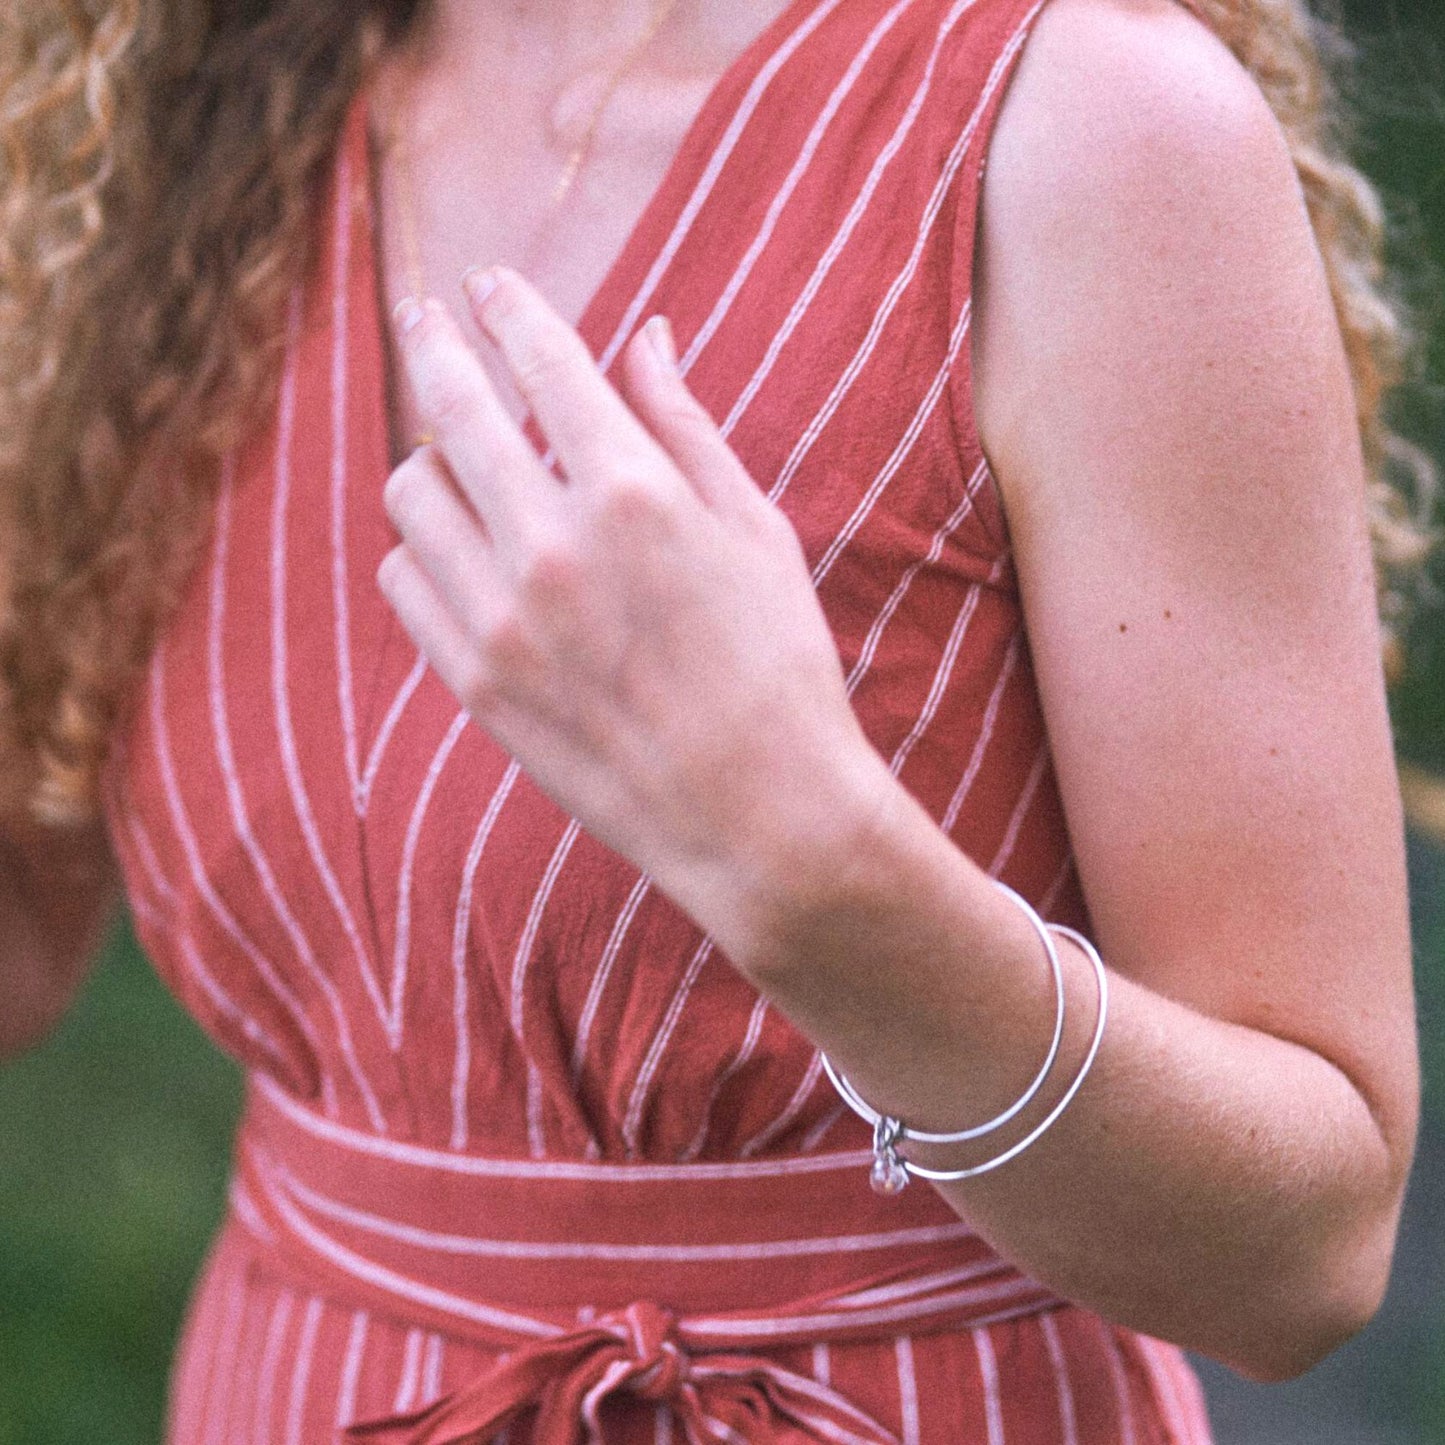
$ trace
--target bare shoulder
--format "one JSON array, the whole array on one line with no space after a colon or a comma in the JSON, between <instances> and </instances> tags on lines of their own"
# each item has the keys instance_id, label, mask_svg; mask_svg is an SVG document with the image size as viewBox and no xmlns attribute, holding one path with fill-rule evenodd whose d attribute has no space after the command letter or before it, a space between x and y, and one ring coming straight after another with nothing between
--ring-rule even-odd
<instances>
[{"instance_id":1,"label":"bare shoulder","mask_svg":"<svg viewBox=\"0 0 1445 1445\"><path fill-rule=\"evenodd\" d=\"M1172 200L1176 216L1206 208L1220 199L1243 200L1255 186L1274 194L1293 172L1283 135L1254 79L1208 26L1177 0L1049 0L1036 20L1005 103L992 146L991 171L1008 175L1008 191L989 198L1026 205L1039 222L1064 220L1105 232L1113 217L1143 205L1154 209ZM1081 214L1075 207L1086 196L1094 202Z\"/></svg>"},{"instance_id":2,"label":"bare shoulder","mask_svg":"<svg viewBox=\"0 0 1445 1445\"><path fill-rule=\"evenodd\" d=\"M974 398L980 434L1002 492L1033 668L1078 871L1101 948L1116 969L1201 1011L1294 1039L1338 1063L1405 1135L1413 1125L1413 1022L1400 806L1382 676L1360 442L1350 373L1325 273L1286 141L1256 84L1203 24L1170 0L1050 0L1024 53L989 150L975 281Z\"/></svg>"},{"instance_id":3,"label":"bare shoulder","mask_svg":"<svg viewBox=\"0 0 1445 1445\"><path fill-rule=\"evenodd\" d=\"M1117 348L1127 340L1130 366L1161 381L1224 348L1246 360L1251 342L1267 348L1271 327L1313 324L1312 345L1327 352L1333 343L1333 317L1324 274L1285 137L1253 79L1209 28L1176 0L1050 0L1036 22L992 139L984 192L976 273L975 398L980 430L1008 494L1008 476L1027 464L1027 417L1037 417L1039 389L1054 389L1062 368L1118 366Z\"/></svg>"}]
</instances>

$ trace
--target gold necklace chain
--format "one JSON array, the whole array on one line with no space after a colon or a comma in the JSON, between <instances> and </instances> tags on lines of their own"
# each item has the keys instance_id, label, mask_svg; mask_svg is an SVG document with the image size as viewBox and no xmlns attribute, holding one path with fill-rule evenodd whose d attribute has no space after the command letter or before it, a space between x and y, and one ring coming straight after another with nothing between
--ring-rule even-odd
<instances>
[{"instance_id":1,"label":"gold necklace chain","mask_svg":"<svg viewBox=\"0 0 1445 1445\"><path fill-rule=\"evenodd\" d=\"M581 139L568 155L544 210L518 268L527 271L549 228L586 167L602 119L623 80L640 59L677 6L678 0L658 0L643 31L607 76L601 95L590 111ZM421 259L410 148L399 116L393 111L387 133L387 150L395 154L398 203L402 234L403 259L409 293L418 298L427 294L425 273Z\"/></svg>"}]
</instances>

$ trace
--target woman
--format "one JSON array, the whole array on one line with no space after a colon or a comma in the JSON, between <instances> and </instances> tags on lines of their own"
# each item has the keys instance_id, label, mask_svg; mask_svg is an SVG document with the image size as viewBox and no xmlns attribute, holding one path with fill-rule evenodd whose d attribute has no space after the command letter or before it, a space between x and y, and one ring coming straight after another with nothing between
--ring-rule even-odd
<instances>
[{"instance_id":1,"label":"woman","mask_svg":"<svg viewBox=\"0 0 1445 1445\"><path fill-rule=\"evenodd\" d=\"M1374 570L1419 548L1382 478L1394 445L1377 417L1399 330L1374 288L1372 197L1332 148L1308 24L1291 0L1182 9L1164 0L795 0L335 6L304 0L258 7L113 6L95 26L30 39L9 122L6 323L12 612L5 647L11 813L12 1043L59 1012L120 879L149 953L251 1082L229 1213L195 1297L175 1371L170 1441L1206 1441L1209 1427L1179 1344L1267 1380L1303 1371L1369 1319L1384 1289L1415 1129L1417 1088L1399 802L1384 704Z\"/></svg>"}]
</instances>

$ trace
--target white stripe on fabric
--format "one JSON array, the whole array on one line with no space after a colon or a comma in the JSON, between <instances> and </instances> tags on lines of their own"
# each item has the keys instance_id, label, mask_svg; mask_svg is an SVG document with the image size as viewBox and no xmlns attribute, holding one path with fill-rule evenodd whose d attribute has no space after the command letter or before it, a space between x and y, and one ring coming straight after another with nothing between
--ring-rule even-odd
<instances>
[{"instance_id":1,"label":"white stripe on fabric","mask_svg":"<svg viewBox=\"0 0 1445 1445\"><path fill-rule=\"evenodd\" d=\"M812 1346L812 1367L815 1379L824 1386L830 1385L831 1379L831 1363L829 1347L826 1343L818 1342Z\"/></svg>"},{"instance_id":2,"label":"white stripe on fabric","mask_svg":"<svg viewBox=\"0 0 1445 1445\"><path fill-rule=\"evenodd\" d=\"M650 890L651 878L642 872L635 882L623 907L613 926L597 967L593 974L577 1027L571 1058L571 1076L574 1086L580 1079L595 1017L605 988L627 932L643 899Z\"/></svg>"},{"instance_id":3,"label":"white stripe on fabric","mask_svg":"<svg viewBox=\"0 0 1445 1445\"><path fill-rule=\"evenodd\" d=\"M793 164L769 205L757 233L721 294L681 358L680 368L685 376L721 326L772 236L783 211L809 169L826 134L878 47L914 0L900 0L878 20L820 110Z\"/></svg>"},{"instance_id":4,"label":"white stripe on fabric","mask_svg":"<svg viewBox=\"0 0 1445 1445\"><path fill-rule=\"evenodd\" d=\"M1016 631L1011 638L1001 666L987 702L981 726L963 774L944 812L939 825L944 832L951 832L976 779L995 729L1006 688L1021 655L1021 635Z\"/></svg>"},{"instance_id":5,"label":"white stripe on fabric","mask_svg":"<svg viewBox=\"0 0 1445 1445\"><path fill-rule=\"evenodd\" d=\"M1141 1341L1150 1360L1150 1368L1173 1428L1177 1429L1181 1445L1199 1445L1199 1422L1190 1397L1193 1392L1185 1393L1179 1372L1182 1357L1177 1348L1163 1341L1141 1335Z\"/></svg>"},{"instance_id":6,"label":"white stripe on fabric","mask_svg":"<svg viewBox=\"0 0 1445 1445\"><path fill-rule=\"evenodd\" d=\"M225 1405L229 1391L217 1385L224 1365L232 1377L236 1371L236 1352L246 1320L247 1298L244 1283L244 1266L237 1266L236 1275L225 1293L224 1328L214 1332L211 1343L211 1368L207 1372L202 1412L205 1424L205 1445L221 1445L225 1428ZM230 1353L223 1353L223 1341L230 1346Z\"/></svg>"},{"instance_id":7,"label":"white stripe on fabric","mask_svg":"<svg viewBox=\"0 0 1445 1445\"><path fill-rule=\"evenodd\" d=\"M361 792L364 805L369 803L371 791L389 741L405 708L422 681L428 668L428 661L424 653L418 652L417 657L387 711L373 743L361 781Z\"/></svg>"},{"instance_id":8,"label":"white stripe on fabric","mask_svg":"<svg viewBox=\"0 0 1445 1445\"><path fill-rule=\"evenodd\" d=\"M527 1060L527 1101L526 1112L529 1147L533 1159L545 1158L546 1150L542 1124L542 1081L536 1062L526 1053L524 1026L525 976L545 908L562 868L581 829L576 818L570 818L563 833L550 858L542 880L533 898L514 959L511 986L510 1017L513 1033Z\"/></svg>"},{"instance_id":9,"label":"white stripe on fabric","mask_svg":"<svg viewBox=\"0 0 1445 1445\"><path fill-rule=\"evenodd\" d=\"M843 1L823 0L770 56L756 74L707 163L672 230L598 360L599 367L606 373L635 329L655 291L671 265L716 184L718 178L767 90L792 56Z\"/></svg>"},{"instance_id":10,"label":"white stripe on fabric","mask_svg":"<svg viewBox=\"0 0 1445 1445\"><path fill-rule=\"evenodd\" d=\"M143 923L161 932L167 931L171 925L169 921L151 901L136 890L128 896L127 903L135 917Z\"/></svg>"},{"instance_id":11,"label":"white stripe on fabric","mask_svg":"<svg viewBox=\"0 0 1445 1445\"><path fill-rule=\"evenodd\" d=\"M227 1192L228 1206L243 1226L265 1245L272 1246L278 1241L275 1232L260 1214L247 1189L237 1176L233 1174Z\"/></svg>"},{"instance_id":12,"label":"white stripe on fabric","mask_svg":"<svg viewBox=\"0 0 1445 1445\"><path fill-rule=\"evenodd\" d=\"M853 1308L889 1303L965 1283L998 1272L1003 1265L999 1258L991 1256L967 1264L911 1276L903 1280L842 1294L834 1302L837 1306Z\"/></svg>"},{"instance_id":13,"label":"white stripe on fabric","mask_svg":"<svg viewBox=\"0 0 1445 1445\"><path fill-rule=\"evenodd\" d=\"M422 1404L430 1404L439 1398L442 1392L441 1385L445 1342L440 1334L432 1333L428 1339L424 1359L422 1377Z\"/></svg>"},{"instance_id":14,"label":"white stripe on fabric","mask_svg":"<svg viewBox=\"0 0 1445 1445\"><path fill-rule=\"evenodd\" d=\"M283 1075L289 1067L286 1055L277 1041L251 1012L242 1010L225 991L210 971L188 930L181 930L175 935L188 972L200 985L207 999L219 1015L230 1020L243 1036L269 1054Z\"/></svg>"},{"instance_id":15,"label":"white stripe on fabric","mask_svg":"<svg viewBox=\"0 0 1445 1445\"><path fill-rule=\"evenodd\" d=\"M1060 1445L1078 1445L1078 1437L1074 1398L1067 1361L1056 1321L1052 1313L1045 1312L1038 1318L1053 1372L1060 1416Z\"/></svg>"},{"instance_id":16,"label":"white stripe on fabric","mask_svg":"<svg viewBox=\"0 0 1445 1445\"><path fill-rule=\"evenodd\" d=\"M243 1012L210 973L188 930L180 926L175 919L175 891L162 871L148 835L137 817L128 808L122 814L131 845L151 878L152 886L170 909L171 916L156 919L160 931L173 933L180 948L186 973L193 977L208 1001L220 1016L230 1021L237 1030L268 1053L277 1067L285 1071L287 1058L279 1045L252 1015ZM138 916L145 916L144 905L136 909ZM138 900L133 896L130 901L134 908Z\"/></svg>"},{"instance_id":17,"label":"white stripe on fabric","mask_svg":"<svg viewBox=\"0 0 1445 1445\"><path fill-rule=\"evenodd\" d=\"M369 1330L369 1313L362 1311L353 1313L339 1384L336 1414L337 1440L339 1445L341 1431L355 1420L357 1388Z\"/></svg>"},{"instance_id":18,"label":"white stripe on fabric","mask_svg":"<svg viewBox=\"0 0 1445 1445\"><path fill-rule=\"evenodd\" d=\"M1119 1445L1136 1445L1133 1405L1128 1381L1120 1349L1110 1324L1097 1315L1093 1315L1101 1340L1114 1392L1119 1424Z\"/></svg>"},{"instance_id":19,"label":"white stripe on fabric","mask_svg":"<svg viewBox=\"0 0 1445 1445\"><path fill-rule=\"evenodd\" d=\"M272 700L283 771L293 806L311 858L354 955L361 980L393 1050L397 1043L397 1022L389 1015L376 970L325 850L300 765L290 705L286 624L286 527L289 504L297 399L298 346L302 311L300 290L293 292L287 326L287 348L279 398L271 536L270 580L271 586Z\"/></svg>"},{"instance_id":20,"label":"white stripe on fabric","mask_svg":"<svg viewBox=\"0 0 1445 1445\"><path fill-rule=\"evenodd\" d=\"M701 1121L696 1135L680 1158L683 1162L695 1159L703 1152L711 1128L713 1112L724 1088L752 1057L760 1039L769 1004L765 996L760 995L752 1007L742 1043L729 1064L714 1080L707 1100L701 1111Z\"/></svg>"},{"instance_id":21,"label":"white stripe on fabric","mask_svg":"<svg viewBox=\"0 0 1445 1445\"><path fill-rule=\"evenodd\" d=\"M480 1177L521 1179L536 1178L568 1179L596 1183L642 1183L701 1180L753 1179L858 1169L872 1161L871 1150L854 1150L813 1156L737 1162L704 1162L681 1165L644 1162L626 1163L492 1159L444 1151L382 1138L347 1127L304 1108L266 1075L252 1075L252 1084L269 1102L305 1131L359 1153L438 1171Z\"/></svg>"},{"instance_id":22,"label":"white stripe on fabric","mask_svg":"<svg viewBox=\"0 0 1445 1445\"><path fill-rule=\"evenodd\" d=\"M820 1333L840 1328L899 1325L958 1309L996 1304L1003 1306L1023 1299L1025 1309L1032 1310L1038 1287L1026 1278L1013 1278L970 1289L953 1291L898 1303L893 1307L868 1310L845 1310L784 1317L685 1320L680 1327L686 1335L727 1337L735 1334L760 1339L803 1333ZM1018 1313L1018 1303L1011 1308L1000 1308L996 1314L987 1317L989 1321L1008 1318Z\"/></svg>"},{"instance_id":23,"label":"white stripe on fabric","mask_svg":"<svg viewBox=\"0 0 1445 1445\"><path fill-rule=\"evenodd\" d=\"M606 1445L598 1412L604 1397L633 1373L634 1366L629 1360L615 1360L604 1368L603 1374L584 1394L580 1403L579 1414L581 1420L587 1427L588 1445Z\"/></svg>"},{"instance_id":24,"label":"white stripe on fabric","mask_svg":"<svg viewBox=\"0 0 1445 1445\"><path fill-rule=\"evenodd\" d=\"M480 1324L540 1338L555 1338L561 1331L542 1321L503 1310L493 1309L466 1298L430 1286L367 1260L313 1226L285 1195L272 1191L271 1203L292 1231L312 1249L355 1278L400 1298Z\"/></svg>"},{"instance_id":25,"label":"white stripe on fabric","mask_svg":"<svg viewBox=\"0 0 1445 1445\"><path fill-rule=\"evenodd\" d=\"M1040 746L1024 785L1012 811L1003 840L987 871L991 877L1000 877L1013 854L1025 818L1036 794L1047 766L1049 757L1047 741Z\"/></svg>"},{"instance_id":26,"label":"white stripe on fabric","mask_svg":"<svg viewBox=\"0 0 1445 1445\"><path fill-rule=\"evenodd\" d=\"M226 1383L225 1398L220 1418L220 1438L227 1445L254 1445L246 1426L246 1405L256 1381L255 1360L248 1358L242 1360L243 1353L247 1351L256 1328L253 1318L260 1319L259 1311L252 1311L248 1302L246 1314L242 1318L241 1333L235 1341Z\"/></svg>"},{"instance_id":27,"label":"white stripe on fabric","mask_svg":"<svg viewBox=\"0 0 1445 1445\"><path fill-rule=\"evenodd\" d=\"M800 1152L806 1154L819 1147L823 1139L837 1123L841 1121L852 1112L846 1104L840 1102L828 1112L800 1142Z\"/></svg>"},{"instance_id":28,"label":"white stripe on fabric","mask_svg":"<svg viewBox=\"0 0 1445 1445\"><path fill-rule=\"evenodd\" d=\"M746 1158L761 1152L783 1134L802 1113L813 1094L823 1073L821 1053L815 1050L792 1096L782 1111L770 1124L744 1144L738 1152L739 1157Z\"/></svg>"},{"instance_id":29,"label":"white stripe on fabric","mask_svg":"<svg viewBox=\"0 0 1445 1445\"><path fill-rule=\"evenodd\" d=\"M981 1325L970 1330L977 1355L983 1392L988 1445L1005 1445L1000 1383L996 1355L988 1325Z\"/></svg>"},{"instance_id":30,"label":"white stripe on fabric","mask_svg":"<svg viewBox=\"0 0 1445 1445\"><path fill-rule=\"evenodd\" d=\"M295 1302L295 1296L289 1290L283 1292L273 1304L266 1332L255 1394L253 1401L251 1439L258 1442L270 1442L272 1438L271 1425L282 1346L290 1321Z\"/></svg>"},{"instance_id":31,"label":"white stripe on fabric","mask_svg":"<svg viewBox=\"0 0 1445 1445\"><path fill-rule=\"evenodd\" d=\"M771 1361L759 1361L761 1372L773 1382L829 1411L850 1418L861 1427L871 1430L867 1437L856 1436L835 1422L798 1411L799 1419L806 1420L814 1429L832 1439L858 1441L860 1445L876 1445L876 1433L871 1433L874 1423L867 1414L845 1396L807 1376L799 1374ZM734 1371L727 1367L714 1367L699 1361L693 1361L690 1371L691 1378L705 1380L711 1378L731 1379L736 1377ZM791 1401L788 1407L790 1414L798 1410Z\"/></svg>"},{"instance_id":32,"label":"white stripe on fabric","mask_svg":"<svg viewBox=\"0 0 1445 1445\"><path fill-rule=\"evenodd\" d=\"M373 1127L380 1133L388 1132L384 1116L356 1052L349 1019L335 982L319 964L309 941L284 896L271 865L252 828L235 757L227 705L223 657L226 591L225 580L229 554L234 474L229 472L224 479L216 511L208 644L208 678L212 729L217 758L223 775L233 828L259 879L272 911L282 926L306 974L328 1007L347 1068ZM337 1113L333 1082L323 1074L323 1097L329 1100L328 1113Z\"/></svg>"},{"instance_id":33,"label":"white stripe on fabric","mask_svg":"<svg viewBox=\"0 0 1445 1445\"><path fill-rule=\"evenodd\" d=\"M153 747L175 836L181 847L193 885L215 921L255 969L274 998L316 1058L321 1052L316 1032L301 1003L218 894L208 874L198 840L185 807L177 777L165 709L165 657L163 640L156 650L157 664L151 669L149 689Z\"/></svg>"},{"instance_id":34,"label":"white stripe on fabric","mask_svg":"<svg viewBox=\"0 0 1445 1445\"><path fill-rule=\"evenodd\" d=\"M406 1332L401 1372L393 1401L393 1410L398 1413L409 1411L416 1402L419 1378L422 1331L412 1327Z\"/></svg>"},{"instance_id":35,"label":"white stripe on fabric","mask_svg":"<svg viewBox=\"0 0 1445 1445\"><path fill-rule=\"evenodd\" d=\"M697 978L714 949L714 940L706 935L693 954L646 1055L633 1089L621 1131L629 1156L634 1156L640 1151L640 1134L647 1097L653 1078L680 1019Z\"/></svg>"},{"instance_id":36,"label":"white stripe on fabric","mask_svg":"<svg viewBox=\"0 0 1445 1445\"><path fill-rule=\"evenodd\" d=\"M1211 1445L1211 1428L1206 1406L1199 1383L1182 1352L1176 1349L1171 1351L1172 1372L1179 1394L1182 1409L1189 1423L1191 1441L1196 1445Z\"/></svg>"},{"instance_id":37,"label":"white stripe on fabric","mask_svg":"<svg viewBox=\"0 0 1445 1445\"><path fill-rule=\"evenodd\" d=\"M393 1051L399 1050L404 1037L405 997L410 959L412 884L417 848L424 819L445 765L470 719L467 711L458 711L429 764L413 806L404 839L398 884L390 997L390 1016L394 1022Z\"/></svg>"},{"instance_id":38,"label":"white stripe on fabric","mask_svg":"<svg viewBox=\"0 0 1445 1445\"><path fill-rule=\"evenodd\" d=\"M907 460L944 393L960 349L970 330L971 300L964 307L944 359L908 426L883 467L873 480L853 513L815 566L811 575L815 587L821 583L839 556L867 520L879 498Z\"/></svg>"},{"instance_id":39,"label":"white stripe on fabric","mask_svg":"<svg viewBox=\"0 0 1445 1445\"><path fill-rule=\"evenodd\" d=\"M505 1240L483 1236L450 1234L407 1224L341 1203L303 1184L281 1165L253 1148L252 1154L273 1190L280 1190L310 1211L332 1221L429 1252L468 1257L550 1260L562 1259L690 1263L744 1259L772 1259L865 1252L922 1245L950 1243L976 1236L967 1223L920 1226L874 1233L706 1244L624 1244L572 1239L552 1242ZM998 1269L996 1260L974 1269L978 1274Z\"/></svg>"},{"instance_id":40,"label":"white stripe on fabric","mask_svg":"<svg viewBox=\"0 0 1445 1445\"><path fill-rule=\"evenodd\" d=\"M459 1150L466 1147L470 1130L467 1092L470 1077L471 1043L468 1015L469 1000L468 959L471 913L476 874L485 848L502 807L510 796L521 766L512 758L493 794L472 839L465 862L454 919L452 957L453 981L453 1015L456 1041L452 1085L452 1113L451 1148Z\"/></svg>"},{"instance_id":41,"label":"white stripe on fabric","mask_svg":"<svg viewBox=\"0 0 1445 1445\"><path fill-rule=\"evenodd\" d=\"M850 699L870 668L882 636L918 574L924 567L936 564L948 539L962 524L974 507L974 497L985 470L981 464L966 489L964 497L955 510L934 534L926 553L909 564L883 607L871 625L855 662L847 677L846 687Z\"/></svg>"},{"instance_id":42,"label":"white stripe on fabric","mask_svg":"<svg viewBox=\"0 0 1445 1445\"><path fill-rule=\"evenodd\" d=\"M895 159L913 127L932 88L939 58L946 40L960 18L977 0L958 0L940 24L921 79L897 126L874 160L864 182L839 227L824 250L806 284L721 427L724 436L730 436L774 369L778 358L807 313L868 208L889 165ZM769 495L775 502L786 488L795 469L791 459ZM813 424L820 433L823 424L815 417ZM897 11L886 17L891 25ZM834 396L841 400L842 393L835 391Z\"/></svg>"},{"instance_id":43,"label":"white stripe on fabric","mask_svg":"<svg viewBox=\"0 0 1445 1445\"><path fill-rule=\"evenodd\" d=\"M206 1445L216 1445L217 1429L214 1421L217 1365L223 1343L233 1343L244 1310L245 1274L246 1267L244 1258L237 1258L232 1265L222 1298L220 1316L223 1328L208 1331L206 1363L191 1385L185 1421L177 1419L177 1432L182 1440L200 1439ZM181 1429L193 1416L196 1422L195 1429Z\"/></svg>"},{"instance_id":44,"label":"white stripe on fabric","mask_svg":"<svg viewBox=\"0 0 1445 1445\"><path fill-rule=\"evenodd\" d=\"M352 668L345 506L347 489L350 316L349 309L353 175L349 147L340 146L332 226L334 260L331 278L332 306L330 502L332 585L337 665L338 707L342 725L344 756L356 815L363 816L366 804L361 782Z\"/></svg>"},{"instance_id":45,"label":"white stripe on fabric","mask_svg":"<svg viewBox=\"0 0 1445 1445\"><path fill-rule=\"evenodd\" d=\"M922 215L912 250L905 264L892 281L863 340L828 397L801 436L767 494L775 502L782 496L817 440L837 412L875 350L886 325L916 273L953 180L970 150L980 122L1021 42L1029 21L1025 21L1000 57L988 79L978 105L946 161ZM949 24L975 1L961 0L950 12Z\"/></svg>"},{"instance_id":46,"label":"white stripe on fabric","mask_svg":"<svg viewBox=\"0 0 1445 1445\"><path fill-rule=\"evenodd\" d=\"M895 1363L899 1388L902 1437L902 1445L921 1445L919 1406L914 1358L911 1337L905 1335L895 1338Z\"/></svg>"},{"instance_id":47,"label":"white stripe on fabric","mask_svg":"<svg viewBox=\"0 0 1445 1445\"><path fill-rule=\"evenodd\" d=\"M1180 1445L1192 1445L1193 1434L1183 1413L1171 1376L1162 1359L1160 1342L1143 1334L1137 1336L1138 1350L1150 1380L1153 1393L1165 1418L1168 1429Z\"/></svg>"},{"instance_id":48,"label":"white stripe on fabric","mask_svg":"<svg viewBox=\"0 0 1445 1445\"><path fill-rule=\"evenodd\" d=\"M897 777L936 715L981 596L982 584L974 583L968 590L952 627L922 709L909 732L899 744L890 762L890 772Z\"/></svg>"},{"instance_id":49,"label":"white stripe on fabric","mask_svg":"<svg viewBox=\"0 0 1445 1445\"><path fill-rule=\"evenodd\" d=\"M1051 916L1059 895L1074 863L1072 852L1067 852L1053 881L1041 899L1037 909L1042 917L1047 918Z\"/></svg>"},{"instance_id":50,"label":"white stripe on fabric","mask_svg":"<svg viewBox=\"0 0 1445 1445\"><path fill-rule=\"evenodd\" d=\"M113 773L109 767L100 775L100 785L112 818L111 837L129 886L127 900L134 914L163 932L173 926L174 899L168 902L155 892L154 880L149 877L142 879L139 875L154 868L154 857L146 868L131 855L138 853L133 836L135 825L125 794L124 772L129 766L128 739L122 730L114 737Z\"/></svg>"},{"instance_id":51,"label":"white stripe on fabric","mask_svg":"<svg viewBox=\"0 0 1445 1445\"><path fill-rule=\"evenodd\" d=\"M316 1340L324 1309L323 1302L313 1295L309 1300L302 1324L300 1337L294 1361L287 1408L286 1445L307 1445L302 1436L307 1399L315 1356Z\"/></svg>"}]
</instances>

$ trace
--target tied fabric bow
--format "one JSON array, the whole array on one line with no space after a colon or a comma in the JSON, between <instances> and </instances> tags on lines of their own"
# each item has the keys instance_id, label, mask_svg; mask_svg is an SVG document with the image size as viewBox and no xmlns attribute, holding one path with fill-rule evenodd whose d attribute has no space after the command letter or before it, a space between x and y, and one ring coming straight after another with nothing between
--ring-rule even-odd
<instances>
[{"instance_id":1,"label":"tied fabric bow","mask_svg":"<svg viewBox=\"0 0 1445 1445\"><path fill-rule=\"evenodd\" d=\"M563 1335L519 1347L478 1379L418 1411L350 1425L342 1436L349 1445L486 1445L517 1416L535 1409L534 1445L604 1445L599 1410L609 1396L620 1394L668 1406L683 1425L689 1445L898 1445L897 1438L831 1388L753 1355L738 1353L689 1354L679 1339L675 1316L652 1302L639 1302Z\"/></svg>"}]
</instances>

